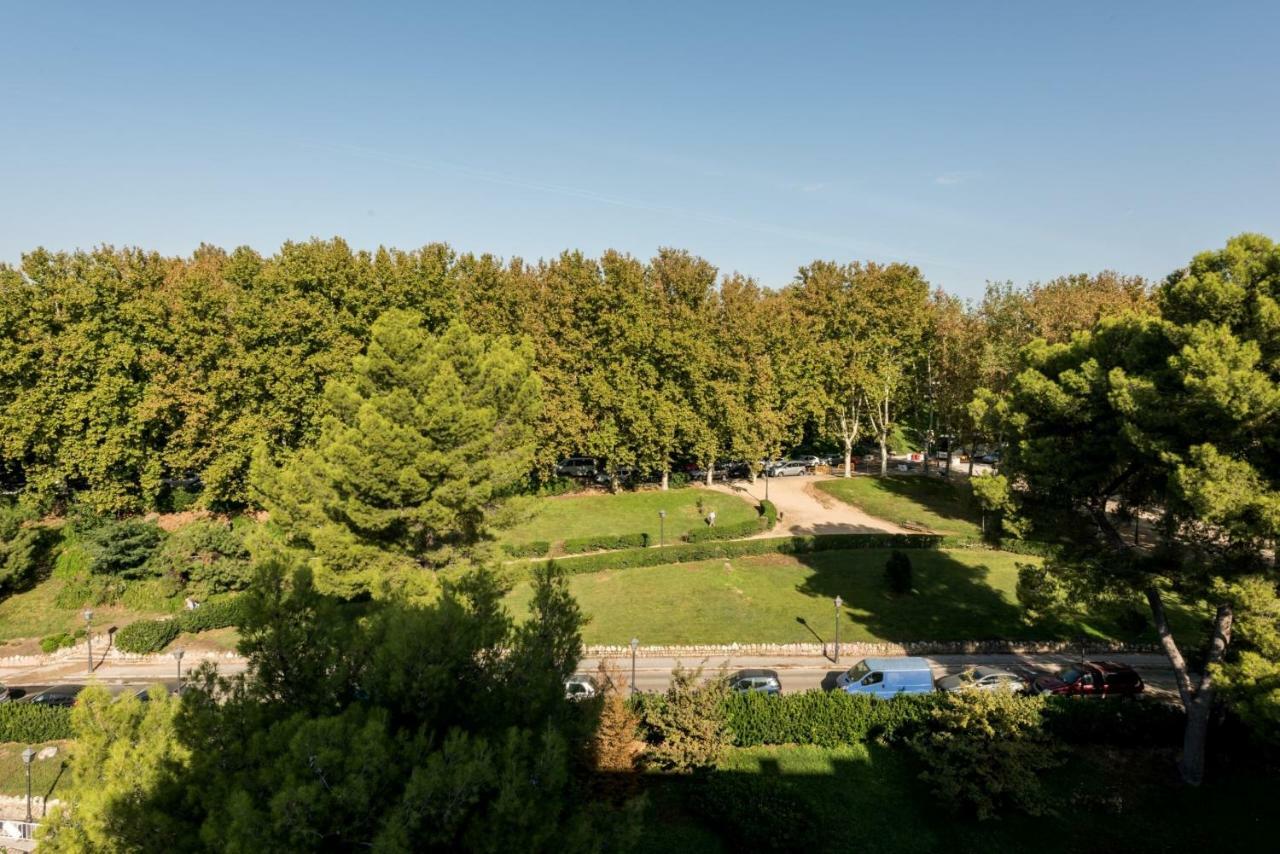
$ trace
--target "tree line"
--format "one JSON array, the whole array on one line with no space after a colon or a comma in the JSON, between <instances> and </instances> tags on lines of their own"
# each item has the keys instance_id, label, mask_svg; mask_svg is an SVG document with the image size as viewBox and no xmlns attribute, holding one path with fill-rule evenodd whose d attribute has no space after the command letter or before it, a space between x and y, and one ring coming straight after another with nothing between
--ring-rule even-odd
<instances>
[{"instance_id":1,"label":"tree line","mask_svg":"<svg viewBox=\"0 0 1280 854\"><path fill-rule=\"evenodd\" d=\"M557 460L572 453L600 457L615 477L635 471L665 483L678 464L760 459L803 443L853 450L868 442L885 452L909 431L918 444L945 434L967 443L995 438L991 419L969 409L977 388L1007 389L1020 347L1037 338L1061 342L1105 315L1146 307L1149 287L1140 279L1107 273L1029 285L994 284L973 304L934 290L915 267L905 264L813 262L778 290L739 274L726 274L689 252L666 249L647 262L612 250L595 259L574 251L536 264L456 252L438 243L415 250L356 251L336 239L284 244L275 255L203 246L184 259L132 248L68 252L32 251L16 266L0 266L0 487L45 510L78 503L96 512L125 513L173 507L199 486L201 504L218 510L256 503L247 473L256 451L278 461L314 446L337 405L325 386L352 378L354 360L364 356L379 316L409 310L432 335L459 324L484 340L501 338L536 377L541 404L529 410L532 458L522 476L548 478Z\"/></svg>"}]
</instances>

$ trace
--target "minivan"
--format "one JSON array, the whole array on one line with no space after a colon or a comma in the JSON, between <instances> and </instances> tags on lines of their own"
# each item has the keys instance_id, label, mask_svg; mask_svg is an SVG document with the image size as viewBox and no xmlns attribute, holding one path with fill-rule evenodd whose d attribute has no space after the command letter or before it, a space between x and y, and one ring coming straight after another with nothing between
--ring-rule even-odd
<instances>
[{"instance_id":1,"label":"minivan","mask_svg":"<svg viewBox=\"0 0 1280 854\"><path fill-rule=\"evenodd\" d=\"M930 665L925 659L917 657L879 657L863 659L836 678L836 688L851 694L858 693L881 697L889 697L901 694L922 694L934 692L934 685Z\"/></svg>"}]
</instances>

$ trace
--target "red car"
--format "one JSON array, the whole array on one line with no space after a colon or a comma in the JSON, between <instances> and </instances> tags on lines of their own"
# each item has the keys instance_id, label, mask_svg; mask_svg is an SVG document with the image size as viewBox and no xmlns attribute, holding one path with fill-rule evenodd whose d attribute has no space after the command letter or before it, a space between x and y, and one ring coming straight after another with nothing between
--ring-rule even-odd
<instances>
[{"instance_id":1,"label":"red car","mask_svg":"<svg viewBox=\"0 0 1280 854\"><path fill-rule=\"evenodd\" d=\"M1066 669L1057 675L1046 675L1038 677L1032 683L1032 691L1039 694L1095 696L1132 696L1142 693L1145 687L1140 675L1130 666L1114 662L1094 662L1081 663Z\"/></svg>"}]
</instances>

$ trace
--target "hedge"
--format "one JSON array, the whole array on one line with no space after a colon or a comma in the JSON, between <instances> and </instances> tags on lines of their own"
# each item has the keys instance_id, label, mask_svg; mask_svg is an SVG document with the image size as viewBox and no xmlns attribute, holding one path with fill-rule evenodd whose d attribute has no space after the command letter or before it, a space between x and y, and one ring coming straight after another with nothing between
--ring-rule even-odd
<instances>
[{"instance_id":1,"label":"hedge","mask_svg":"<svg viewBox=\"0 0 1280 854\"><path fill-rule=\"evenodd\" d=\"M776 506L773 502L766 500L759 501L759 509L764 521L763 526L765 530L771 530L776 525L778 518L778 514Z\"/></svg>"},{"instance_id":2,"label":"hedge","mask_svg":"<svg viewBox=\"0 0 1280 854\"><path fill-rule=\"evenodd\" d=\"M561 546L566 554L575 554L593 551L631 549L629 548L643 548L649 546L649 535L645 533L615 535L603 534L586 537L566 539Z\"/></svg>"},{"instance_id":3,"label":"hedge","mask_svg":"<svg viewBox=\"0 0 1280 854\"><path fill-rule=\"evenodd\" d=\"M502 551L512 558L546 557L550 549L550 542L540 540L526 543L504 543L501 547Z\"/></svg>"},{"instance_id":4,"label":"hedge","mask_svg":"<svg viewBox=\"0 0 1280 854\"><path fill-rule=\"evenodd\" d=\"M19 742L31 744L55 740L70 739L72 735L70 708L27 703L10 702L0 703L0 742Z\"/></svg>"},{"instance_id":5,"label":"hedge","mask_svg":"<svg viewBox=\"0 0 1280 854\"><path fill-rule=\"evenodd\" d=\"M800 851L820 846L823 841L818 830L820 823L815 809L803 796L777 777L735 771L716 771L697 783L691 793L689 804L721 830L733 838L741 850Z\"/></svg>"},{"instance_id":6,"label":"hedge","mask_svg":"<svg viewBox=\"0 0 1280 854\"><path fill-rule=\"evenodd\" d=\"M934 549L940 546L942 537L930 534L832 534L683 544L661 548L631 549L603 554L554 560L555 565L569 575L606 570L645 567L763 554L804 554L828 551L870 549Z\"/></svg>"},{"instance_id":7,"label":"hedge","mask_svg":"<svg viewBox=\"0 0 1280 854\"><path fill-rule=\"evenodd\" d=\"M762 517L758 520L751 520L735 524L716 526L706 526L690 532L684 535L684 541L692 543L739 539L752 536L762 530Z\"/></svg>"},{"instance_id":8,"label":"hedge","mask_svg":"<svg viewBox=\"0 0 1280 854\"><path fill-rule=\"evenodd\" d=\"M143 654L157 652L161 650L176 638L180 630L178 620L143 620L128 625L115 632L114 645L123 652Z\"/></svg>"},{"instance_id":9,"label":"hedge","mask_svg":"<svg viewBox=\"0 0 1280 854\"><path fill-rule=\"evenodd\" d=\"M909 733L911 729L927 720L940 700L940 694L906 695L887 700L877 700L866 694L851 694L841 691L806 691L801 693L770 696L753 692L732 695L726 701L726 717L738 747L786 744L807 744L830 747L862 742L875 738L891 740Z\"/></svg>"},{"instance_id":10,"label":"hedge","mask_svg":"<svg viewBox=\"0 0 1280 854\"><path fill-rule=\"evenodd\" d=\"M231 598L203 602L199 607L182 613L176 620L179 631L193 633L238 625L242 619L242 607L239 599Z\"/></svg>"},{"instance_id":11,"label":"hedge","mask_svg":"<svg viewBox=\"0 0 1280 854\"><path fill-rule=\"evenodd\" d=\"M1175 746L1181 744L1185 725L1185 714L1181 708L1158 700L1142 699L1103 699L1084 697L1049 697L1043 711L1046 729L1056 737L1069 743L1157 746Z\"/></svg>"}]
</instances>

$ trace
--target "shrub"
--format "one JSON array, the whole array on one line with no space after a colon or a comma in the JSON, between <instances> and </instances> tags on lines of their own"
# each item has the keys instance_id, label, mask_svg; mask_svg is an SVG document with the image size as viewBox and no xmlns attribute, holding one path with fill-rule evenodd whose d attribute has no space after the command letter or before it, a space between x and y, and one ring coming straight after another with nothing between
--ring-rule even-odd
<instances>
[{"instance_id":1,"label":"shrub","mask_svg":"<svg viewBox=\"0 0 1280 854\"><path fill-rule=\"evenodd\" d=\"M1042 715L1044 699L997 692L967 691L947 694L933 711L928 727L909 742L926 767L919 777L931 786L935 794L955 810L975 813L979 819L995 818L1004 807L1012 807L1037 816L1049 811L1041 784L1039 774L1060 764L1059 751L1045 729Z\"/></svg>"},{"instance_id":2,"label":"shrub","mask_svg":"<svg viewBox=\"0 0 1280 854\"><path fill-rule=\"evenodd\" d=\"M588 573L605 570L642 567L762 554L804 554L828 551L866 549L899 548L908 549L937 548L941 540L940 536L925 534L833 534L684 544L669 546L664 549L632 549L604 554L556 560L557 565L568 574Z\"/></svg>"},{"instance_id":3,"label":"shrub","mask_svg":"<svg viewBox=\"0 0 1280 854\"><path fill-rule=\"evenodd\" d=\"M239 625L243 618L243 607L239 599L232 598L205 602L195 609L184 611L176 618L178 629L183 632L194 633Z\"/></svg>"},{"instance_id":4,"label":"shrub","mask_svg":"<svg viewBox=\"0 0 1280 854\"><path fill-rule=\"evenodd\" d=\"M773 697L755 693L733 694L725 700L726 719L734 735L734 743L741 747L788 744L809 744L828 748L875 739L893 741L910 735L927 721L938 702L937 695L903 696L887 701L878 701L865 694L851 694L841 691L807 691Z\"/></svg>"},{"instance_id":5,"label":"shrub","mask_svg":"<svg viewBox=\"0 0 1280 854\"><path fill-rule=\"evenodd\" d=\"M95 574L132 578L144 577L149 572L148 563L163 539L164 534L155 524L132 519L120 520L107 520L88 529L83 535L90 557L90 571Z\"/></svg>"},{"instance_id":6,"label":"shrub","mask_svg":"<svg viewBox=\"0 0 1280 854\"><path fill-rule=\"evenodd\" d=\"M911 593L913 588L913 568L909 557L904 553L895 549L890 555L885 565L885 579L887 587L892 594L903 595Z\"/></svg>"},{"instance_id":7,"label":"shrub","mask_svg":"<svg viewBox=\"0 0 1280 854\"><path fill-rule=\"evenodd\" d=\"M63 587L55 594L54 603L57 607L67 609L77 609L86 605L101 605L116 603L126 591L129 583L120 578L105 576L89 576L81 575L67 579Z\"/></svg>"},{"instance_id":8,"label":"shrub","mask_svg":"<svg viewBox=\"0 0 1280 854\"><path fill-rule=\"evenodd\" d=\"M1016 588L1016 598L1029 617L1037 617L1051 614L1061 608L1065 600L1065 592L1061 583L1053 574L1048 565L1019 564Z\"/></svg>"},{"instance_id":9,"label":"shrub","mask_svg":"<svg viewBox=\"0 0 1280 854\"><path fill-rule=\"evenodd\" d=\"M0 705L0 742L16 742L30 744L72 738L71 710L66 708L27 703L6 702Z\"/></svg>"},{"instance_id":10,"label":"shrub","mask_svg":"<svg viewBox=\"0 0 1280 854\"><path fill-rule=\"evenodd\" d=\"M686 542L692 543L739 539L751 536L761 531L761 524L759 520L751 520L744 522L728 525L712 526L706 526L687 533L683 538Z\"/></svg>"},{"instance_id":11,"label":"shrub","mask_svg":"<svg viewBox=\"0 0 1280 854\"><path fill-rule=\"evenodd\" d=\"M714 679L702 684L702 669L688 670L677 666L672 675L670 685L665 694L651 701L640 704L641 726L651 747L645 758L648 764L661 770L684 772L714 767L730 744L732 736L725 714L724 702L728 693L727 682L723 679Z\"/></svg>"},{"instance_id":12,"label":"shrub","mask_svg":"<svg viewBox=\"0 0 1280 854\"><path fill-rule=\"evenodd\" d=\"M669 489L675 489L687 487L690 482L690 478L688 474L684 472L672 472L668 478L668 485Z\"/></svg>"},{"instance_id":13,"label":"shrub","mask_svg":"<svg viewBox=\"0 0 1280 854\"><path fill-rule=\"evenodd\" d=\"M522 544L504 543L501 547L502 551L514 558L545 557L550 549L550 542L540 540Z\"/></svg>"},{"instance_id":14,"label":"shrub","mask_svg":"<svg viewBox=\"0 0 1280 854\"><path fill-rule=\"evenodd\" d=\"M591 551L616 550L634 548L646 548L649 544L649 535L645 533L617 535L603 534L565 540L562 547L566 554L574 554Z\"/></svg>"},{"instance_id":15,"label":"shrub","mask_svg":"<svg viewBox=\"0 0 1280 854\"><path fill-rule=\"evenodd\" d=\"M47 654L52 653L63 648L74 646L76 639L70 634L66 632L60 632L60 633L44 637L40 642L41 651Z\"/></svg>"},{"instance_id":16,"label":"shrub","mask_svg":"<svg viewBox=\"0 0 1280 854\"><path fill-rule=\"evenodd\" d=\"M1141 610L1132 606L1128 606L1120 611L1115 620L1117 627L1126 634L1133 636L1139 635L1146 631L1149 625L1148 615Z\"/></svg>"},{"instance_id":17,"label":"shrub","mask_svg":"<svg viewBox=\"0 0 1280 854\"><path fill-rule=\"evenodd\" d=\"M251 579L250 554L242 532L223 522L212 520L199 520L181 528L167 539L153 561L154 571L179 580L202 595L245 589Z\"/></svg>"},{"instance_id":18,"label":"shrub","mask_svg":"<svg viewBox=\"0 0 1280 854\"><path fill-rule=\"evenodd\" d=\"M818 846L817 829L821 824L812 807L785 781L776 777L734 772L715 772L693 789L691 805L715 826L734 838L741 850L803 851Z\"/></svg>"},{"instance_id":19,"label":"shrub","mask_svg":"<svg viewBox=\"0 0 1280 854\"><path fill-rule=\"evenodd\" d=\"M777 522L778 514L776 506L773 502L766 500L761 500L759 506L760 511L762 518L762 529L771 531Z\"/></svg>"},{"instance_id":20,"label":"shrub","mask_svg":"<svg viewBox=\"0 0 1280 854\"><path fill-rule=\"evenodd\" d=\"M114 643L122 652L143 654L157 652L161 650L175 639L179 633L179 625L177 620L145 620L129 624L115 633Z\"/></svg>"}]
</instances>

